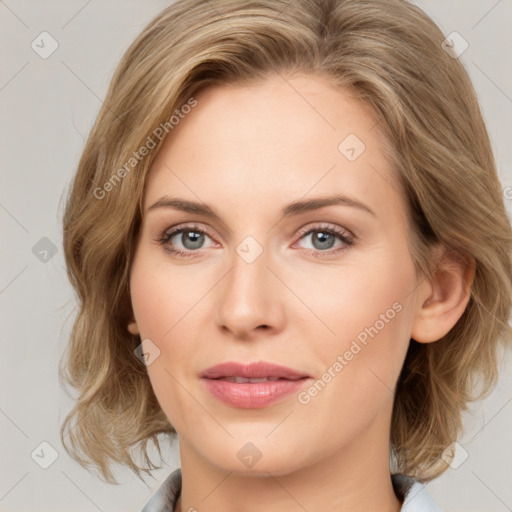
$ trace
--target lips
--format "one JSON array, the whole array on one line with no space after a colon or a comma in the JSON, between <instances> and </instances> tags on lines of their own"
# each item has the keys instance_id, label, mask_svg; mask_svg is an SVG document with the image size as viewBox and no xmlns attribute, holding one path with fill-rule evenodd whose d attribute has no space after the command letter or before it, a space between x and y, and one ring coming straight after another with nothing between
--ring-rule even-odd
<instances>
[{"instance_id":1,"label":"lips","mask_svg":"<svg viewBox=\"0 0 512 512\"><path fill-rule=\"evenodd\" d=\"M224 379L231 382L242 383L253 383L262 382L275 381L280 380L280 377L275 377L253 378L248 378L236 376L232 377L221 377Z\"/></svg>"},{"instance_id":2,"label":"lips","mask_svg":"<svg viewBox=\"0 0 512 512\"><path fill-rule=\"evenodd\" d=\"M296 380L303 378L310 377L307 374L287 367L267 362L258 362L245 364L234 362L227 362L212 367L204 371L200 377L212 379L225 378L234 378L239 377L247 379L264 379L275 380L279 379Z\"/></svg>"},{"instance_id":3,"label":"lips","mask_svg":"<svg viewBox=\"0 0 512 512\"><path fill-rule=\"evenodd\" d=\"M300 390L305 384L311 380L310 376L304 373L293 369L267 362L259 362L247 364L228 362L209 368L200 375L208 391L215 397L226 404L239 408L249 409L266 407Z\"/></svg>"}]
</instances>

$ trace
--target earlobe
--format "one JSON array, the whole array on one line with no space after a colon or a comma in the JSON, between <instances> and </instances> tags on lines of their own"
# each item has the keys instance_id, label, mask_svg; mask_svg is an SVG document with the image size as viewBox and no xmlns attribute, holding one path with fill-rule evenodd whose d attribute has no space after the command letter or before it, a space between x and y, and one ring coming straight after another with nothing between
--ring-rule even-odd
<instances>
[{"instance_id":1,"label":"earlobe","mask_svg":"<svg viewBox=\"0 0 512 512\"><path fill-rule=\"evenodd\" d=\"M441 257L440 261L432 277L425 280L418 293L418 308L412 325L411 338L421 343L428 343L437 341L447 334L455 325L465 311L471 295L471 290L476 268L476 263L473 257L463 258L453 250L447 249Z\"/></svg>"},{"instance_id":2,"label":"earlobe","mask_svg":"<svg viewBox=\"0 0 512 512\"><path fill-rule=\"evenodd\" d=\"M139 333L138 327L136 322L134 321L133 321L129 323L128 324L127 328L130 333L134 335L138 335Z\"/></svg>"}]
</instances>

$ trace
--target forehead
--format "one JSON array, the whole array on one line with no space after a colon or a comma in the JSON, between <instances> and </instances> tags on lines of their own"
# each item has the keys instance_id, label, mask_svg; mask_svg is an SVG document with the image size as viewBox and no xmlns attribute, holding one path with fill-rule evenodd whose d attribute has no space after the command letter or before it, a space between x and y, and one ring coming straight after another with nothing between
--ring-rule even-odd
<instances>
[{"instance_id":1,"label":"forehead","mask_svg":"<svg viewBox=\"0 0 512 512\"><path fill-rule=\"evenodd\" d=\"M384 140L379 128L377 119L370 108L347 91L336 88L325 78L300 75L292 77L273 76L260 83L248 85L225 84L209 87L196 96L197 106L176 125L162 147L149 172L144 201L144 209L167 193L218 206L257 210L264 206L280 209L282 205L302 197L338 193L355 196L383 214L404 208L393 173L384 153Z\"/></svg>"}]
</instances>

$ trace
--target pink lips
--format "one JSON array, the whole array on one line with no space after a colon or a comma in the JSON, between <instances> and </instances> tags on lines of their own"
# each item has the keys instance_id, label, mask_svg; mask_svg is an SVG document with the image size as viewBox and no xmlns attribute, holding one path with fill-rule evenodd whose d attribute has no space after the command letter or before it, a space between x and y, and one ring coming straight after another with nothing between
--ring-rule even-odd
<instances>
[{"instance_id":1,"label":"pink lips","mask_svg":"<svg viewBox=\"0 0 512 512\"><path fill-rule=\"evenodd\" d=\"M259 362L247 364L242 364L234 362L227 362L207 369L200 375L210 393L225 403L240 408L260 408L265 407L295 392L299 391L310 378L307 374L282 366L266 362ZM254 379L262 380L255 382Z\"/></svg>"}]
</instances>

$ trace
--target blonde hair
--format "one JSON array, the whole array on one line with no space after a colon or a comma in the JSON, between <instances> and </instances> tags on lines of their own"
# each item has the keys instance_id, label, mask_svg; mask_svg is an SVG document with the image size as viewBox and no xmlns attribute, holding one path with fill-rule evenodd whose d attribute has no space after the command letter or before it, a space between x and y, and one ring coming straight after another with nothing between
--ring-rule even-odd
<instances>
[{"instance_id":1,"label":"blonde hair","mask_svg":"<svg viewBox=\"0 0 512 512\"><path fill-rule=\"evenodd\" d=\"M172 137L173 121L199 91L213 84L262 80L274 73L303 72L327 77L335 84L350 90L371 107L390 147L389 156L408 206L411 229L411 253L418 270L428 277L436 269L426 250L437 243L477 264L469 304L457 324L437 343L419 344L412 339L396 389L390 441L396 471L426 481L442 473L448 467L440 457L444 449L457 438L462 429L461 415L470 401L485 395L496 384L498 343L511 340L508 322L512 297L511 227L506 213L489 139L471 82L462 64L442 50L443 34L423 11L404 0L208 0L177 0L150 22L122 57L84 149L67 200L64 216L64 248L69 278L76 292L79 306L67 352L61 361L60 376L79 392L76 403L61 425L61 439L68 453L84 466L96 466L105 480L114 484L111 462L128 466L139 476L156 467L148 456L148 443L151 439L160 453L159 434L172 437L176 433L156 400L145 367L133 354L141 339L126 331L131 315L129 271L142 215L142 200L147 172L166 137ZM133 152L149 144L150 137L154 144L143 158ZM140 465L133 450L138 449L147 467Z\"/></svg>"}]
</instances>

